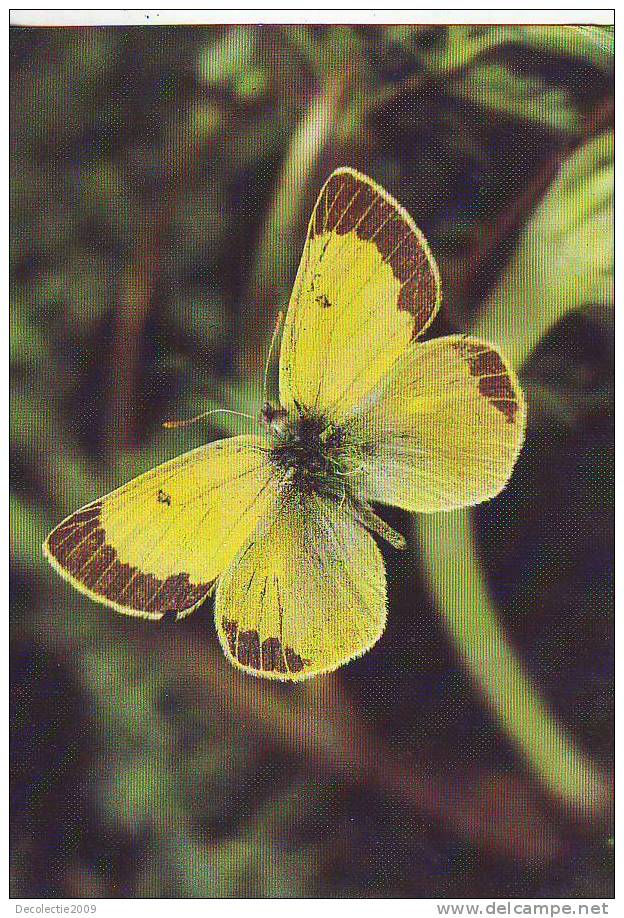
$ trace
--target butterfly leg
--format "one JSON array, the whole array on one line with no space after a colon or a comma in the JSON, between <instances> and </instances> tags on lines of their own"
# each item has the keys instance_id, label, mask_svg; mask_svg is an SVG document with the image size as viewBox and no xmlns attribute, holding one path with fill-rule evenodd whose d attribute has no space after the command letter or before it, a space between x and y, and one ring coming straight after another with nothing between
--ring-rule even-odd
<instances>
[{"instance_id":1,"label":"butterfly leg","mask_svg":"<svg viewBox=\"0 0 624 918\"><path fill-rule=\"evenodd\" d=\"M372 510L368 504L360 501L356 498L350 496L349 500L356 517L363 526L376 535L382 538L396 548L400 550L404 550L408 547L405 538L386 523Z\"/></svg>"}]
</instances>

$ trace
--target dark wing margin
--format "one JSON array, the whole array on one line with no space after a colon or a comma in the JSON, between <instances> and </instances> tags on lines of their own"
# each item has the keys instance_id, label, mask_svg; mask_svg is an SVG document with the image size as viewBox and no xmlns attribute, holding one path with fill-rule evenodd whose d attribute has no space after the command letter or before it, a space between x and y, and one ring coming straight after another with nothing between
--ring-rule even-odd
<instances>
[{"instance_id":1,"label":"dark wing margin","mask_svg":"<svg viewBox=\"0 0 624 918\"><path fill-rule=\"evenodd\" d=\"M375 244L384 262L390 265L394 275L402 286L397 306L414 317L414 338L422 334L434 317L439 307L441 296L441 287L438 269L425 238L405 209L379 185L369 178L348 167L340 167L329 177L318 198L310 223L308 236L311 240L330 232L343 236L352 231L361 239Z\"/></svg>"},{"instance_id":2,"label":"dark wing margin","mask_svg":"<svg viewBox=\"0 0 624 918\"><path fill-rule=\"evenodd\" d=\"M505 417L509 424L513 424L516 418L516 414L521 404L519 395L499 353L485 343L468 338L459 341L454 345L467 362L470 374L478 380L480 394L491 402Z\"/></svg>"},{"instance_id":3,"label":"dark wing margin","mask_svg":"<svg viewBox=\"0 0 624 918\"><path fill-rule=\"evenodd\" d=\"M238 622L224 617L222 621L223 631L226 637L231 654L242 666L247 666L257 671L260 675L273 673L286 675L291 673L296 674L302 671L310 661L303 658L290 647L283 645L280 637L268 637L261 642L259 632L254 629L239 631Z\"/></svg>"},{"instance_id":4,"label":"dark wing margin","mask_svg":"<svg viewBox=\"0 0 624 918\"><path fill-rule=\"evenodd\" d=\"M44 543L44 553L54 568L75 587L96 601L109 605L122 613L156 620L161 619L168 611L181 615L187 614L206 598L214 583L191 583L187 573L181 572L162 579L119 560L116 550L106 542L106 534L101 522L101 503L96 501L73 514L55 528Z\"/></svg>"}]
</instances>

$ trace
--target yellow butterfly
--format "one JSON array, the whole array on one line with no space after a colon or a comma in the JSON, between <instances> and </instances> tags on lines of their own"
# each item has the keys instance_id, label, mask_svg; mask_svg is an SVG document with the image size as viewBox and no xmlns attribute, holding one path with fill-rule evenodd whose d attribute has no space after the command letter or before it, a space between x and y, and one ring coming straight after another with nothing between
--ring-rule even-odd
<instances>
[{"instance_id":1,"label":"yellow butterfly","mask_svg":"<svg viewBox=\"0 0 624 918\"><path fill-rule=\"evenodd\" d=\"M384 631L387 601L384 561L371 532L401 549L406 541L377 516L370 503L389 504L415 512L434 512L473 505L497 495L508 481L524 439L525 403L517 381L494 346L460 334L420 343L416 341L432 321L441 303L439 274L425 238L406 211L378 183L345 166L332 173L317 199L283 329L279 354L279 396L268 400L261 412L263 435L236 436L200 447L158 467L69 516L49 535L43 550L55 568L81 592L124 613L156 619L173 610L179 618L190 614L214 589L216 626L225 653L236 666L252 674L292 681L333 670L372 647Z\"/></svg>"}]
</instances>

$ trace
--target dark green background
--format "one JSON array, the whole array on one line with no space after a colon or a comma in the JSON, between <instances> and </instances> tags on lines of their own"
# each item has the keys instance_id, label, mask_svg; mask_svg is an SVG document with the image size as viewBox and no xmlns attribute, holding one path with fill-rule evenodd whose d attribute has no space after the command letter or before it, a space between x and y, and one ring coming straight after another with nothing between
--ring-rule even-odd
<instances>
[{"instance_id":1,"label":"dark green background","mask_svg":"<svg viewBox=\"0 0 624 918\"><path fill-rule=\"evenodd\" d=\"M18 896L319 896L323 897L610 896L612 840L604 814L575 813L573 801L547 794L529 751L511 746L506 723L489 713L430 596L416 541L407 559L389 550L390 615L386 635L373 651L333 676L295 687L267 685L230 669L217 645L209 603L184 622L153 624L122 617L75 594L46 565L39 550L47 531L67 513L155 463L218 435L249 429L242 420L170 433L160 422L220 404L256 413L261 371L276 311L287 302L311 207L325 176L339 164L358 167L394 193L422 227L441 266L445 302L429 335L477 327L501 328L499 343L519 369L530 409L527 442L510 485L501 497L474 513L478 550L472 562L487 579L512 646L582 754L607 778L611 770L613 421L612 244L612 35L608 29L555 27L291 27L15 29L11 32L12 178L11 290L12 894ZM408 535L410 518L388 512L389 521ZM513 311L514 332L502 327Z\"/></svg>"}]
</instances>

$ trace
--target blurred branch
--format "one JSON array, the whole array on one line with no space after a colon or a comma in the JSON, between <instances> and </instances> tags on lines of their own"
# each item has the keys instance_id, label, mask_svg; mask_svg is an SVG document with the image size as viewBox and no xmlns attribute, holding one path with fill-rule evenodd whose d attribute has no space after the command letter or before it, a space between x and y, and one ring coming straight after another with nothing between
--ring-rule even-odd
<instances>
[{"instance_id":1,"label":"blurred branch","mask_svg":"<svg viewBox=\"0 0 624 918\"><path fill-rule=\"evenodd\" d=\"M107 443L107 450L110 454L137 446L136 415L136 393L141 362L142 336L149 313L158 262L158 233L155 226L147 220L139 231L135 251L122 279L119 306L115 314L111 363L112 370L109 392Z\"/></svg>"},{"instance_id":2,"label":"blurred branch","mask_svg":"<svg viewBox=\"0 0 624 918\"><path fill-rule=\"evenodd\" d=\"M171 143L169 149L177 154L165 179L161 198L153 214L148 210L138 231L134 249L122 279L119 307L115 314L111 360L112 374L108 407L107 446L109 454L115 455L120 450L138 446L136 424L136 405L142 356L143 335L151 307L152 298L161 262L161 252L172 218L179 203L179 198L191 176L203 139L192 120L187 130L178 129L176 143Z\"/></svg>"},{"instance_id":3,"label":"blurred branch","mask_svg":"<svg viewBox=\"0 0 624 918\"><path fill-rule=\"evenodd\" d=\"M246 299L248 321L242 336L244 344L241 350L243 365L247 373L257 374L266 356L264 348L279 308L284 306L291 277L294 253L291 240L298 238L302 213L307 202L308 190L319 160L332 139L332 129L343 92L342 81L337 77L335 81L323 86L312 98L292 137L266 219L261 230L254 270Z\"/></svg>"},{"instance_id":4,"label":"blurred branch","mask_svg":"<svg viewBox=\"0 0 624 918\"><path fill-rule=\"evenodd\" d=\"M276 686L234 671L219 651L204 643L198 646L198 635L187 636L179 629L159 634L154 628L146 641L137 630L123 635L137 659L143 660L146 674L151 664L168 673L169 679L198 695L198 710L219 711L238 722L257 724L261 735L267 735L279 748L306 759L310 765L340 776L344 780L375 784L386 794L408 808L417 818L439 822L458 836L496 856L511 858L523 863L547 863L561 857L567 848L565 838L536 801L532 786L511 774L483 772L459 778L437 767L424 748L417 759L400 756L376 736L344 693L336 676L299 687ZM69 627L49 634L47 639L67 659L79 659L88 651L84 640L77 640Z\"/></svg>"}]
</instances>

